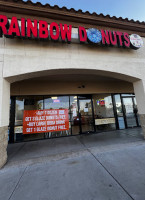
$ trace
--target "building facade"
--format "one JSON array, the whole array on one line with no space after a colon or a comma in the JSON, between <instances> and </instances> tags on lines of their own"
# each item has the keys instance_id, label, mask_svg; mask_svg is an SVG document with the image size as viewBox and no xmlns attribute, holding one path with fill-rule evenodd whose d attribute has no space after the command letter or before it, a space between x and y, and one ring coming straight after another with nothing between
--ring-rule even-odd
<instances>
[{"instance_id":1,"label":"building facade","mask_svg":"<svg viewBox=\"0 0 145 200\"><path fill-rule=\"evenodd\" d=\"M131 20L94 14L88 12L76 11L74 9L58 8L57 6L43 5L37 3L9 0L0 0L0 106L0 168L7 162L7 148L8 142L17 142L65 136L75 135L85 133L95 133L119 129L131 128L141 126L145 136L145 48L143 45L145 34L145 23Z\"/></svg>"}]
</instances>

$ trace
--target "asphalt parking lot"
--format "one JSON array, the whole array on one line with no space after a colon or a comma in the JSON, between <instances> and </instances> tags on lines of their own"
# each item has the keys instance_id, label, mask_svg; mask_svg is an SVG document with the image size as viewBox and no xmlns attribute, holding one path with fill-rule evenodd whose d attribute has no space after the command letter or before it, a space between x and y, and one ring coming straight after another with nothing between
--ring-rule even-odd
<instances>
[{"instance_id":1,"label":"asphalt parking lot","mask_svg":"<svg viewBox=\"0 0 145 200\"><path fill-rule=\"evenodd\" d=\"M0 200L34 200L104 200L145 200L145 174L144 170L145 162L145 142L140 128L121 131L116 131L91 135L83 135L71 137L61 138L14 144L9 145L8 150L8 161L4 168L0 170Z\"/></svg>"}]
</instances>

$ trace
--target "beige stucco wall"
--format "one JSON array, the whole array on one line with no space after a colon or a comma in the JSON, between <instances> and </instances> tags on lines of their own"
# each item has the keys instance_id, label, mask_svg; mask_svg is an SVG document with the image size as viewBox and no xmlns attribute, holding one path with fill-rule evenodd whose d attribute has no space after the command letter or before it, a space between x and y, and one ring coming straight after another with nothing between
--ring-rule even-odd
<instances>
[{"instance_id":1,"label":"beige stucco wall","mask_svg":"<svg viewBox=\"0 0 145 200\"><path fill-rule=\"evenodd\" d=\"M4 49L4 60L3 77L8 78L14 76L16 77L10 81L14 81L19 79L18 75L23 75L23 79L25 73L26 77L31 77L33 72L38 72L37 76L41 75L40 72L49 73L48 70L63 69L82 69L97 70L113 72L123 74L141 79L144 78L145 68L145 49L144 47L136 51L130 49L107 47L95 47L91 45L70 44L66 44L50 42L43 42L31 40L9 39L5 38ZM118 78L123 78L119 74Z\"/></svg>"},{"instance_id":2,"label":"beige stucco wall","mask_svg":"<svg viewBox=\"0 0 145 200\"><path fill-rule=\"evenodd\" d=\"M93 75L95 74L109 77L113 77L118 79L128 81L126 82L103 82L98 83L97 80L94 82L89 81L85 83L86 87L81 91L76 86L81 83L73 81L68 84L65 82L50 81L48 85L43 82L32 82L22 81L21 84L15 82L11 87L11 95L32 94L49 94L60 94L67 93L71 94L76 93L81 93L114 92L133 92L132 83L141 80L145 80L145 46L136 51L131 49L95 46L87 44L79 44L75 43L69 44L58 42L56 43L48 41L47 42L41 41L16 39L0 38L0 50L1 72L0 79L4 82L6 80L11 83L25 79L36 77L58 74L65 75L74 73ZM9 108L6 103L3 107L7 114L6 118L8 119ZM8 97L9 93L9 86L5 84L5 91ZM5 119L6 123L4 124L8 125L8 120ZM72 32L76 32L75 28Z\"/></svg>"},{"instance_id":3,"label":"beige stucco wall","mask_svg":"<svg viewBox=\"0 0 145 200\"><path fill-rule=\"evenodd\" d=\"M10 96L10 83L6 80L3 78L4 62L4 40L1 39L0 42L0 127L7 126L9 123L9 112Z\"/></svg>"},{"instance_id":4,"label":"beige stucco wall","mask_svg":"<svg viewBox=\"0 0 145 200\"><path fill-rule=\"evenodd\" d=\"M52 95L57 94L55 95L62 94L88 94L107 93L134 93L133 84L128 82L122 81L97 81L96 77L96 81L92 81L85 79L87 80L81 81L54 81L38 81L28 80L17 82L11 84L11 95ZM85 86L85 88L78 88L83 85Z\"/></svg>"},{"instance_id":5,"label":"beige stucco wall","mask_svg":"<svg viewBox=\"0 0 145 200\"><path fill-rule=\"evenodd\" d=\"M10 96L10 84L8 81L3 78L4 60L4 40L0 40L0 168L6 163L7 159L7 153L8 135L8 130L9 118L9 114Z\"/></svg>"}]
</instances>

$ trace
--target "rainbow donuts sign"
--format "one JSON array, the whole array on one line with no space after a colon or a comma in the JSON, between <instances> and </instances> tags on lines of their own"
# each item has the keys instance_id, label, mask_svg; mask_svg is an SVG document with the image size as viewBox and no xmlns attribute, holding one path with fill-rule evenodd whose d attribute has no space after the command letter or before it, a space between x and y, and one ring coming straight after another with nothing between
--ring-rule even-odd
<instances>
[{"instance_id":1,"label":"rainbow donuts sign","mask_svg":"<svg viewBox=\"0 0 145 200\"><path fill-rule=\"evenodd\" d=\"M9 19L4 15L0 15L0 37L14 38L16 37L24 39L34 39L49 40L66 42L71 43L72 39L74 39L74 35L72 32L72 25L70 25L53 22L49 24L48 23L47 21L34 19L32 22L32 20L28 18L28 19L22 17L21 19L17 19L17 17L13 17ZM77 37L75 35L75 39L81 43L88 43L96 45L111 46L123 47L127 48L138 49L143 46L143 41L141 37L139 35L135 34L129 35L129 34L125 32L105 30L100 30L93 28L91 28L87 30L83 27L79 25Z\"/></svg>"},{"instance_id":2,"label":"rainbow donuts sign","mask_svg":"<svg viewBox=\"0 0 145 200\"><path fill-rule=\"evenodd\" d=\"M93 44L97 44L109 46L115 46L122 47L131 48L136 50L143 46L143 42L142 38L138 35L137 34L133 34L129 36L129 34L125 32L123 33L119 31L100 30L93 28L91 28L86 31L87 30L83 27L79 27L78 33L79 31L79 36L80 42L85 43L83 42L87 42L86 41Z\"/></svg>"}]
</instances>

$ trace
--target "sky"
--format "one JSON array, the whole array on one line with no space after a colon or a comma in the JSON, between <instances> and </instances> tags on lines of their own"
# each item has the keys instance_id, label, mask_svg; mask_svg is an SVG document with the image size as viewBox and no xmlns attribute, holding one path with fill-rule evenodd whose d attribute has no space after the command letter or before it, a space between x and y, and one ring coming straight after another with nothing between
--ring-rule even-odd
<instances>
[{"instance_id":1,"label":"sky","mask_svg":"<svg viewBox=\"0 0 145 200\"><path fill-rule=\"evenodd\" d=\"M84 11L88 11L92 13L95 12L98 14L102 13L105 15L110 14L108 15L113 16L127 18L141 21L145 21L145 0L40 0L38 1L45 5L47 3L53 6L54 5L59 5L57 6L62 7L64 6L68 8L75 8L73 9L78 10L80 9ZM32 0L33 2L37 2L38 0Z\"/></svg>"}]
</instances>

